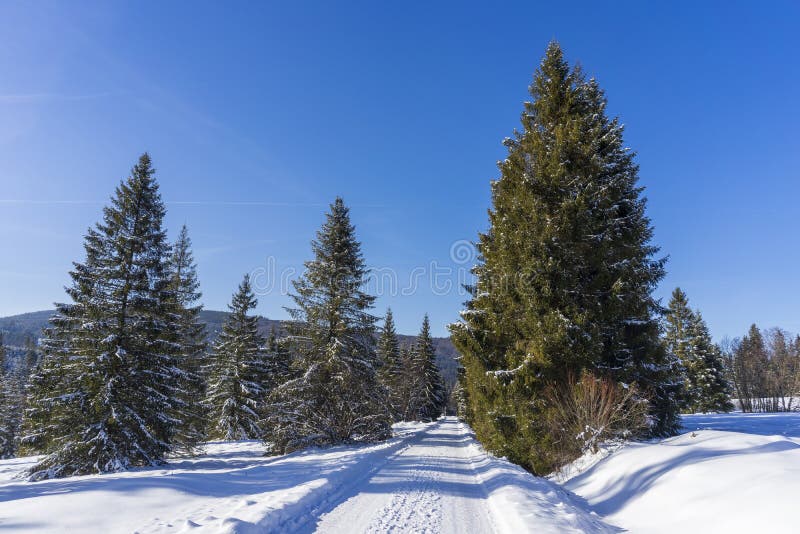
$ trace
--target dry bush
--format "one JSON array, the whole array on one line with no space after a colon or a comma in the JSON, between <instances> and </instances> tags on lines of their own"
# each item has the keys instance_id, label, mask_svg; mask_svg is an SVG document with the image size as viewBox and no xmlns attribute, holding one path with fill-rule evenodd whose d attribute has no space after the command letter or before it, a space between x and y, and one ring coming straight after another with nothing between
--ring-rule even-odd
<instances>
[{"instance_id":1,"label":"dry bush","mask_svg":"<svg viewBox=\"0 0 800 534\"><path fill-rule=\"evenodd\" d=\"M588 372L584 372L578 381L571 375L565 383L550 385L546 390L545 395L549 407L547 421L548 429L553 439L555 457L554 464L562 466L574 460L587 451L597 452L600 444L609 440L627 439L642 433L648 426L648 403L634 385L623 385L606 378L595 376Z\"/></svg>"}]
</instances>

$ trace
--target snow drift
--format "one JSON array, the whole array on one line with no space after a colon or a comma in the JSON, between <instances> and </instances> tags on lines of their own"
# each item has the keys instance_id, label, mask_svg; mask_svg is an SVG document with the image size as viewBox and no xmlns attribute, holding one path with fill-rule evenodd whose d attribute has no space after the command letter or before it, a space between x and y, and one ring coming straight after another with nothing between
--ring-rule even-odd
<instances>
[{"instance_id":1,"label":"snow drift","mask_svg":"<svg viewBox=\"0 0 800 534\"><path fill-rule=\"evenodd\" d=\"M658 442L629 444L581 471L564 483L564 487L582 497L592 509L607 520L633 532L797 532L796 502L800 484L800 413L764 414L736 414L684 415L684 434Z\"/></svg>"}]
</instances>

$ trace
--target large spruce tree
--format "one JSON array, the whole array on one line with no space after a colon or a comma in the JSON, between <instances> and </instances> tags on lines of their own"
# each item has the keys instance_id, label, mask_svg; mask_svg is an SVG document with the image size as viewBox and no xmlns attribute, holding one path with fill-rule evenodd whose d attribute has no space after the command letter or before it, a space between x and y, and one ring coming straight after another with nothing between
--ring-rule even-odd
<instances>
[{"instance_id":1,"label":"large spruce tree","mask_svg":"<svg viewBox=\"0 0 800 534\"><path fill-rule=\"evenodd\" d=\"M370 312L375 298L364 291L368 273L348 210L340 197L331 206L325 222L312 243L314 259L305 263L306 270L302 277L293 283L296 292L292 297L297 307L289 310L293 320L289 327L291 349L295 358L298 375L275 389L268 409L266 442L273 452L283 453L313 445L327 445L353 441L370 442L390 437L391 418L386 401L386 392L378 380L374 333L376 319Z\"/></svg>"},{"instance_id":2,"label":"large spruce tree","mask_svg":"<svg viewBox=\"0 0 800 534\"><path fill-rule=\"evenodd\" d=\"M209 434L210 438L226 440L257 439L262 437L260 412L268 391L269 369L264 338L258 333L258 316L248 314L258 304L246 274L229 306L230 312L214 344L211 356L211 376L209 380L207 405L210 411L210 425Z\"/></svg>"},{"instance_id":3,"label":"large spruce tree","mask_svg":"<svg viewBox=\"0 0 800 534\"><path fill-rule=\"evenodd\" d=\"M171 287L168 263L170 249L162 224L165 211L149 156L144 153L133 168L130 177L122 181L104 212L102 221L88 230L84 245L86 257L83 263L75 263L67 293L72 302L59 305L43 341L44 359L32 377L24 442L35 449L50 453L30 471L33 479L115 471L135 466L161 464L170 450L176 424L174 417L181 375L177 326L174 314L174 293Z\"/></svg>"},{"instance_id":4,"label":"large spruce tree","mask_svg":"<svg viewBox=\"0 0 800 534\"><path fill-rule=\"evenodd\" d=\"M204 439L207 425L207 415L202 402L205 396L204 361L206 346L206 327L199 317L203 307L198 303L201 296L191 242L186 225L183 225L173 248L169 261L171 288L174 298L174 320L178 326L176 342L179 346L179 353L181 373L178 394L175 404L178 411L175 415L177 426L174 439L176 453L193 454Z\"/></svg>"},{"instance_id":5,"label":"large spruce tree","mask_svg":"<svg viewBox=\"0 0 800 534\"><path fill-rule=\"evenodd\" d=\"M522 130L506 141L508 156L499 164L501 177L492 183L492 205L489 230L478 238L479 263L474 270L476 281L461 321L451 326L453 339L463 356L470 422L486 447L540 474L554 468L551 439L543 425L549 408L542 394L545 385L562 383L586 370L625 383L634 383L649 396L654 436L674 433L678 425L674 371L659 338L659 305L651 293L664 275L664 260L653 258L658 250L651 242L653 231L647 216L633 153L624 146L620 122L606 117L606 96L594 79L587 80L579 68L569 67L558 44L552 41L530 87L531 101L524 104Z\"/></svg>"}]
</instances>

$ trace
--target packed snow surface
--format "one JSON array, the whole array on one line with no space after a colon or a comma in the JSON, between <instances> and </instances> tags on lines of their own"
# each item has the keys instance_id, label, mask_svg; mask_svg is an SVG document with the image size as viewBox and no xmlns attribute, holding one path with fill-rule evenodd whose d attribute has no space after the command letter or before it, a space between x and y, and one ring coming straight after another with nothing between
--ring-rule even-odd
<instances>
[{"instance_id":1,"label":"packed snow surface","mask_svg":"<svg viewBox=\"0 0 800 534\"><path fill-rule=\"evenodd\" d=\"M484 453L467 426L450 417L432 424L396 424L394 439L377 445L310 450L275 458L263 457L263 446L257 442L210 443L203 457L178 461L159 469L140 469L122 473L45 481L33 483L12 478L34 462L33 457L0 461L0 530L19 532L101 532L105 533L226 532L246 533L265 532L442 532L459 533L506 532L510 533L617 532L554 483L532 476L516 466Z\"/></svg>"},{"instance_id":2,"label":"packed snow surface","mask_svg":"<svg viewBox=\"0 0 800 534\"><path fill-rule=\"evenodd\" d=\"M578 462L577 473L564 483L565 487L585 499L590 508L612 523L636 533L707 533L798 532L797 498L800 493L800 413L744 414L743 413L683 415L684 434L669 439L647 443L631 443L605 457L585 458Z\"/></svg>"},{"instance_id":3,"label":"packed snow surface","mask_svg":"<svg viewBox=\"0 0 800 534\"><path fill-rule=\"evenodd\" d=\"M218 442L208 444L206 454L195 459L177 460L162 468L139 469L121 473L31 483L14 477L33 464L35 457L0 461L0 531L16 532L191 533L329 532L334 533L386 532L502 533L619 532L653 533L666 532L797 532L797 497L800 492L800 414L750 414L684 415L684 434L669 439L627 445L579 460L561 481L564 488L484 452L467 426L450 417L431 424L396 424L394 439L371 446L345 446L300 452L281 457L264 457L261 442Z\"/></svg>"}]
</instances>

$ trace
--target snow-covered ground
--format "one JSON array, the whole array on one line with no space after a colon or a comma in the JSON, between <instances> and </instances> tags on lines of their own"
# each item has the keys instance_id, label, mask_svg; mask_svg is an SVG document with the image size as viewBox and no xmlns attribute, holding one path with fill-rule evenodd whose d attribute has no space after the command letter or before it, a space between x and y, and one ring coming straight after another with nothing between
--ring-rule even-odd
<instances>
[{"instance_id":1,"label":"snow-covered ground","mask_svg":"<svg viewBox=\"0 0 800 534\"><path fill-rule=\"evenodd\" d=\"M584 458L564 486L586 500L587 505L610 522L636 533L680 532L715 533L761 532L780 533L800 532L800 515L797 505L800 494L800 413L762 414L733 414L684 415L684 434L658 442L629 444L603 458Z\"/></svg>"},{"instance_id":2,"label":"snow-covered ground","mask_svg":"<svg viewBox=\"0 0 800 534\"><path fill-rule=\"evenodd\" d=\"M371 532L514 532L617 532L572 499L569 494L552 482L531 476L519 467L485 454L465 425L450 417L432 424L396 425L396 438L379 445L306 451L277 458L264 458L258 442L210 443L207 454L197 459L179 461L160 469L142 469L124 473L31 483L11 478L33 462L33 458L0 461L0 530L19 532L141 532L329 532L346 533Z\"/></svg>"},{"instance_id":3,"label":"snow-covered ground","mask_svg":"<svg viewBox=\"0 0 800 534\"><path fill-rule=\"evenodd\" d=\"M629 444L605 455L583 458L559 485L530 475L518 467L484 453L467 426L450 417L431 424L396 424L394 438L383 444L304 451L277 458L265 458L259 442L210 443L204 456L189 460L179 460L163 468L31 483L14 477L35 461L32 457L0 461L0 531L17 532L189 533L216 532L319 532L342 533L379 532L508 532L683 532L797 532L797 500L800 493L800 414L739 414L684 416L685 434L662 441Z\"/></svg>"}]
</instances>

